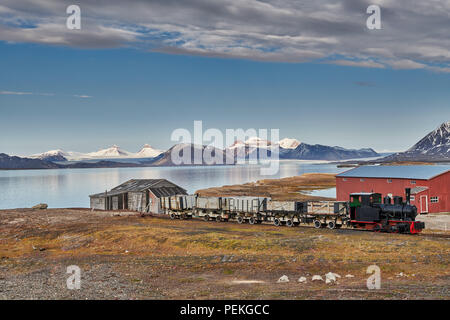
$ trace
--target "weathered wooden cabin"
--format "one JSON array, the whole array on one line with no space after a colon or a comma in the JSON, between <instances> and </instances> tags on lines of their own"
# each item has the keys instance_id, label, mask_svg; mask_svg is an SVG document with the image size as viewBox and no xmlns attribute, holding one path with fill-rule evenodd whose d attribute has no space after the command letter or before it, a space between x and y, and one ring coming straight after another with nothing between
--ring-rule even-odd
<instances>
[{"instance_id":1,"label":"weathered wooden cabin","mask_svg":"<svg viewBox=\"0 0 450 320\"><path fill-rule=\"evenodd\" d=\"M176 195L187 195L186 190L175 184L165 179L132 179L106 192L90 195L90 205L91 209L102 210L129 210L141 212L162 213L160 201L161 197Z\"/></svg>"}]
</instances>

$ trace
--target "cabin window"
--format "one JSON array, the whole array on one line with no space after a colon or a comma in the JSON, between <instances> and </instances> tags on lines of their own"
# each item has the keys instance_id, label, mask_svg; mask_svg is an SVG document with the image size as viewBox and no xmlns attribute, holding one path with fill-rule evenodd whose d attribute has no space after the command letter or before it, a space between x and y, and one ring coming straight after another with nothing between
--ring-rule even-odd
<instances>
[{"instance_id":1,"label":"cabin window","mask_svg":"<svg viewBox=\"0 0 450 320\"><path fill-rule=\"evenodd\" d=\"M415 201L415 196L410 196L410 201Z\"/></svg>"},{"instance_id":2,"label":"cabin window","mask_svg":"<svg viewBox=\"0 0 450 320\"><path fill-rule=\"evenodd\" d=\"M387 179L387 183L392 183L392 179Z\"/></svg>"},{"instance_id":3,"label":"cabin window","mask_svg":"<svg viewBox=\"0 0 450 320\"><path fill-rule=\"evenodd\" d=\"M343 181L347 181L347 178L343 178Z\"/></svg>"},{"instance_id":4,"label":"cabin window","mask_svg":"<svg viewBox=\"0 0 450 320\"><path fill-rule=\"evenodd\" d=\"M360 182L364 182L366 180L362 178L361 177Z\"/></svg>"},{"instance_id":5,"label":"cabin window","mask_svg":"<svg viewBox=\"0 0 450 320\"><path fill-rule=\"evenodd\" d=\"M416 181L415 180L411 180L411 184L416 184Z\"/></svg>"},{"instance_id":6,"label":"cabin window","mask_svg":"<svg viewBox=\"0 0 450 320\"><path fill-rule=\"evenodd\" d=\"M439 201L439 199L436 195L435 197L431 197L430 199L431 203L438 203Z\"/></svg>"}]
</instances>

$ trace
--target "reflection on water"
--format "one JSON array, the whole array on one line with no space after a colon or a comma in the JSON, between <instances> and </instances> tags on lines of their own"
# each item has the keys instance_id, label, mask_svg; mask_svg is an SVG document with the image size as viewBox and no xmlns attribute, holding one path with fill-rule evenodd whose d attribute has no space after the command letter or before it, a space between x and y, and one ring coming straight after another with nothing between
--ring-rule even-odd
<instances>
[{"instance_id":1,"label":"reflection on water","mask_svg":"<svg viewBox=\"0 0 450 320\"><path fill-rule=\"evenodd\" d=\"M0 171L0 209L27 207L40 203L46 203L52 208L65 207L89 207L89 194L98 193L114 187L130 179L165 178L183 187L190 193L202 188L250 182L261 179L274 178L280 178L298 175L309 172L327 172L332 173L341 172L345 170L330 164L317 163L292 161L280 161L280 169L277 175L263 177L260 173L260 165L217 166L211 167L160 167L136 168L75 169L35 170L5 171Z\"/></svg>"},{"instance_id":2,"label":"reflection on water","mask_svg":"<svg viewBox=\"0 0 450 320\"><path fill-rule=\"evenodd\" d=\"M327 189L315 190L307 193L313 196L328 197L332 198L336 198L336 188L329 188Z\"/></svg>"}]
</instances>

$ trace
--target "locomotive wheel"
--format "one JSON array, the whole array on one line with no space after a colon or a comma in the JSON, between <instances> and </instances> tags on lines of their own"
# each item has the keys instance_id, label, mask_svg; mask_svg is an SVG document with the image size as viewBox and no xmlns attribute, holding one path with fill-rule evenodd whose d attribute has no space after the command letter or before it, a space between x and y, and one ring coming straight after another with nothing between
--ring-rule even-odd
<instances>
[{"instance_id":1,"label":"locomotive wheel","mask_svg":"<svg viewBox=\"0 0 450 320\"><path fill-rule=\"evenodd\" d=\"M318 229L322 227L322 223L318 220L314 220L313 225L314 223L314 227Z\"/></svg>"},{"instance_id":2,"label":"locomotive wheel","mask_svg":"<svg viewBox=\"0 0 450 320\"><path fill-rule=\"evenodd\" d=\"M209 216L207 215L206 214L203 218L204 221L209 221Z\"/></svg>"},{"instance_id":3,"label":"locomotive wheel","mask_svg":"<svg viewBox=\"0 0 450 320\"><path fill-rule=\"evenodd\" d=\"M289 218L286 222L286 226L291 227L295 226L294 225L293 221L290 219Z\"/></svg>"},{"instance_id":4,"label":"locomotive wheel","mask_svg":"<svg viewBox=\"0 0 450 320\"><path fill-rule=\"evenodd\" d=\"M175 219L175 214L174 213L170 213L170 217L172 220Z\"/></svg>"},{"instance_id":5,"label":"locomotive wheel","mask_svg":"<svg viewBox=\"0 0 450 320\"><path fill-rule=\"evenodd\" d=\"M252 216L249 220L249 224L254 225L256 222L255 218L253 217Z\"/></svg>"},{"instance_id":6,"label":"locomotive wheel","mask_svg":"<svg viewBox=\"0 0 450 320\"><path fill-rule=\"evenodd\" d=\"M336 225L334 221L329 221L327 225L328 228L331 229L335 229L336 227Z\"/></svg>"},{"instance_id":7,"label":"locomotive wheel","mask_svg":"<svg viewBox=\"0 0 450 320\"><path fill-rule=\"evenodd\" d=\"M240 224L243 224L244 222L244 218L242 216L238 216L237 218L237 222Z\"/></svg>"},{"instance_id":8,"label":"locomotive wheel","mask_svg":"<svg viewBox=\"0 0 450 320\"><path fill-rule=\"evenodd\" d=\"M275 218L274 221L274 225L276 226L280 226L281 224L281 222L279 218Z\"/></svg>"},{"instance_id":9,"label":"locomotive wheel","mask_svg":"<svg viewBox=\"0 0 450 320\"><path fill-rule=\"evenodd\" d=\"M217 216L215 220L217 221L215 222L221 222L222 220L220 216Z\"/></svg>"}]
</instances>

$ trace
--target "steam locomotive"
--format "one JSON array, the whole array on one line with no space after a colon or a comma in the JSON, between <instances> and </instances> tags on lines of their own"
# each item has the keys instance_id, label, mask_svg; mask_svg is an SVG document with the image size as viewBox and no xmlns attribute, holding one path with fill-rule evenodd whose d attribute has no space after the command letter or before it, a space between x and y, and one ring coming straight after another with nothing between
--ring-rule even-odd
<instances>
[{"instance_id":1,"label":"steam locomotive","mask_svg":"<svg viewBox=\"0 0 450 320\"><path fill-rule=\"evenodd\" d=\"M406 201L404 202L402 196L394 196L392 204L391 198L387 196L381 201L381 194L377 193L354 193L350 195L349 208L350 225L355 228L371 230L378 232L409 233L414 234L419 232L425 228L425 222L415 221L417 214L417 210L416 206L410 204L410 188L406 188Z\"/></svg>"},{"instance_id":2,"label":"steam locomotive","mask_svg":"<svg viewBox=\"0 0 450 320\"><path fill-rule=\"evenodd\" d=\"M391 198L387 197L382 200L381 193L351 193L349 202L323 201L309 201L305 202L291 201L278 201L263 197L204 197L197 195L179 195L161 198L161 206L165 213L173 219L179 218L184 219L195 217L210 221L224 222L232 220L236 221L240 224L245 223L253 224L262 223L272 223L277 226L285 225L291 227L303 224L311 224L316 228L338 229L344 226L380 232L416 234L426 227L423 222L415 221L417 214L417 208L410 204L410 189L406 189L406 201L400 196L395 196L391 204Z\"/></svg>"}]
</instances>

